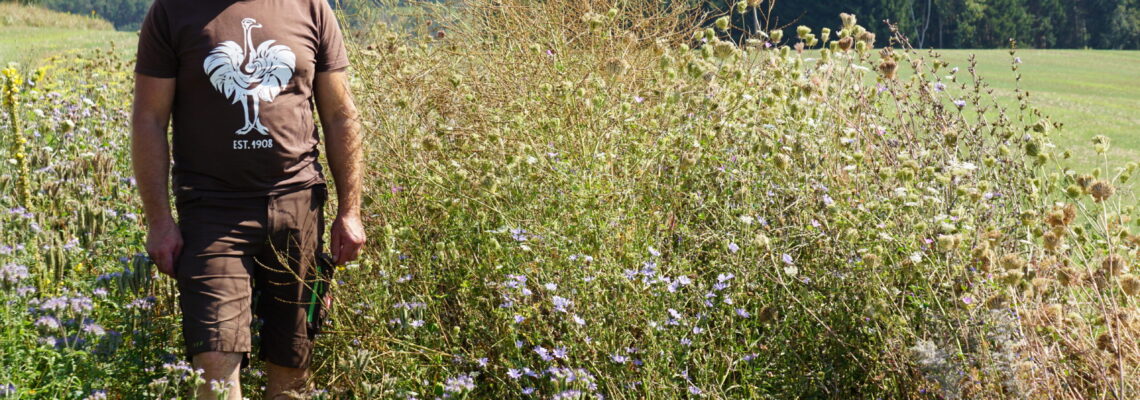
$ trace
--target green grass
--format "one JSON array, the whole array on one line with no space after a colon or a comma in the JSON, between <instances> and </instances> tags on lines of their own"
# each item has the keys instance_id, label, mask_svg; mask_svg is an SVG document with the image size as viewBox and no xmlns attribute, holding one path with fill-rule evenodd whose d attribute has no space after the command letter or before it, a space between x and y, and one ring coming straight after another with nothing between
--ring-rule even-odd
<instances>
[{"instance_id":1,"label":"green grass","mask_svg":"<svg viewBox=\"0 0 1140 400\"><path fill-rule=\"evenodd\" d=\"M109 48L113 42L119 51L133 51L137 37L136 33L120 32L109 30L92 30L61 28L19 27L0 27L0 64L5 66L13 62L25 67L33 67L38 65L46 58L76 50L96 48Z\"/></svg>"},{"instance_id":2,"label":"green grass","mask_svg":"<svg viewBox=\"0 0 1140 400\"><path fill-rule=\"evenodd\" d=\"M1115 166L1140 159L1140 104L1140 51L1060 50L1020 50L1016 55L1022 59L1019 70L1023 75L1021 87L1030 93L1030 102L1053 120L1064 124L1064 128L1053 136L1060 147L1070 148L1073 154L1073 166L1079 168L1091 168L1102 165L1102 161L1092 149L1090 139L1096 135L1105 135L1113 141L1108 157ZM995 89L995 95L1006 99L1008 106L1017 104L1013 94L1016 83L1011 67L1010 57L1007 50L946 50L940 51L953 66L958 66L965 72L969 56L975 53L979 72Z\"/></svg>"}]
</instances>

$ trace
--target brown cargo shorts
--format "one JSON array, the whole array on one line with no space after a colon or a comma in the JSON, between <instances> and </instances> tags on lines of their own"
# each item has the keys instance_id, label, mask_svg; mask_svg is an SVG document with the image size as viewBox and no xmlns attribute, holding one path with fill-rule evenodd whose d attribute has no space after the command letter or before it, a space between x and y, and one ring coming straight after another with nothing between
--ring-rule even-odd
<instances>
[{"instance_id":1,"label":"brown cargo shorts","mask_svg":"<svg viewBox=\"0 0 1140 400\"><path fill-rule=\"evenodd\" d=\"M311 292L305 282L315 271L316 256L322 247L323 221L322 212L327 193L324 185L283 194L249 198L223 198L181 193L176 200L184 246L175 267L187 357L210 351L246 353L246 361L252 348L251 326L255 315L260 323L260 345L259 358L281 366L296 368L308 368L314 335L309 331L306 319Z\"/></svg>"}]
</instances>

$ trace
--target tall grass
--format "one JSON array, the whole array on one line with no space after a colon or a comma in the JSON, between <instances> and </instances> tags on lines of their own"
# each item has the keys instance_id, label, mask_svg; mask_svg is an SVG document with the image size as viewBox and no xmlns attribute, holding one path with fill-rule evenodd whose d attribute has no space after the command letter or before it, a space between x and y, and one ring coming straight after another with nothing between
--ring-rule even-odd
<instances>
[{"instance_id":1,"label":"tall grass","mask_svg":"<svg viewBox=\"0 0 1140 400\"><path fill-rule=\"evenodd\" d=\"M696 10L655 1L548 0L470 0L458 8L407 4L401 30L378 24L354 37L352 80L368 137L365 206L371 246L363 260L339 271L332 327L318 343L314 395L327 398L1129 398L1137 396L1137 278L1129 272L1140 240L1128 227L1134 210L1119 205L1129 194L1114 191L1137 166L1071 172L1059 166L1066 153L1049 140L1062 129L1035 110L1020 90L1016 110L1001 109L973 68L951 69L935 54L908 49L903 38L870 38L850 15L825 32L805 27L734 43L717 27L699 28ZM136 256L142 237L126 161L125 122L130 67L103 53L70 68L104 75L44 72L9 86L21 101L0 122L5 133L18 125L27 136L27 173L12 163L0 165L0 191L13 194L23 178L32 189L24 209L5 195L0 250L13 260L0 269L2 318L0 393L70 398L101 395L136 397L170 396L198 378L179 359L173 288ZM264 382L256 367L244 377L249 392ZM1107 152L1108 140L1097 138L1094 149Z\"/></svg>"}]
</instances>

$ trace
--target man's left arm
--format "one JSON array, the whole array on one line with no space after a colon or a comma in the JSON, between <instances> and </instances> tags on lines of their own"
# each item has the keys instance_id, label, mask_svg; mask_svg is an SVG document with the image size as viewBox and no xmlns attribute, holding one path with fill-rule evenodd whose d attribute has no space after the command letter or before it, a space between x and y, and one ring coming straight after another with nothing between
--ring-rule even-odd
<instances>
[{"instance_id":1,"label":"man's left arm","mask_svg":"<svg viewBox=\"0 0 1140 400\"><path fill-rule=\"evenodd\" d=\"M335 263L339 265L355 260L359 255L366 239L360 216L362 184L362 141L357 110L352 99L346 75L343 70L317 73L314 84L314 92L317 108L325 137L327 158L336 189L338 202L337 215L331 229L330 247Z\"/></svg>"}]
</instances>

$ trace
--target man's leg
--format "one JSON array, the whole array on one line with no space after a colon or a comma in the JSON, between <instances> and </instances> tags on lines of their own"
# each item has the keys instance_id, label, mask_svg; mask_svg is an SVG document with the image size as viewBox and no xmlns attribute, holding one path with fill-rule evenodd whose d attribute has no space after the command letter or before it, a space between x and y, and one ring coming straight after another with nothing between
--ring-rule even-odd
<instances>
[{"instance_id":1,"label":"man's leg","mask_svg":"<svg viewBox=\"0 0 1140 400\"><path fill-rule=\"evenodd\" d=\"M303 394L307 392L308 368L293 368L277 365L271 362L266 362L268 379L266 394L266 400L270 400L293 399L295 395Z\"/></svg>"},{"instance_id":2,"label":"man's leg","mask_svg":"<svg viewBox=\"0 0 1140 400\"><path fill-rule=\"evenodd\" d=\"M308 370L312 348L313 333L308 330L307 311L311 302L311 293L305 283L315 269L316 254L320 247L320 236L323 223L321 216L324 195L322 187L275 196L269 203L270 250L256 257L259 263L254 275L261 290L257 313L262 320L260 357L266 361L268 377L266 399L290 399L297 395L307 395L309 391Z\"/></svg>"},{"instance_id":3,"label":"man's leg","mask_svg":"<svg viewBox=\"0 0 1140 400\"><path fill-rule=\"evenodd\" d=\"M215 399L211 381L218 381L229 385L227 400L240 400L239 370L251 347L252 294L251 279L254 262L252 254L257 253L265 237L264 199L221 199L201 197L188 197L177 202L181 228L185 244L175 268L186 350L194 366L203 370L206 383L196 390L200 399Z\"/></svg>"},{"instance_id":4,"label":"man's leg","mask_svg":"<svg viewBox=\"0 0 1140 400\"><path fill-rule=\"evenodd\" d=\"M217 380L229 386L227 400L238 400L242 399L239 377L239 372L245 353L222 352L210 351L195 355L192 360L194 367L204 370L203 378L206 380L206 384L200 386L197 391L198 399L212 400L216 399L212 383Z\"/></svg>"}]
</instances>

